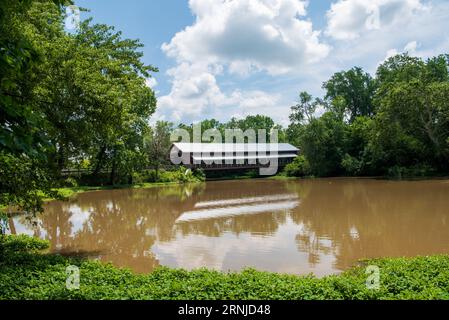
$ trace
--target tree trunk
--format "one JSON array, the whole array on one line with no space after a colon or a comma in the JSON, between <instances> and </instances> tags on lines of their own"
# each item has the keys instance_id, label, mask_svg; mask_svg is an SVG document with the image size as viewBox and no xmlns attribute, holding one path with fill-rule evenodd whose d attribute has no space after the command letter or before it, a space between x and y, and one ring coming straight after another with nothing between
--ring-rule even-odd
<instances>
[{"instance_id":1,"label":"tree trunk","mask_svg":"<svg viewBox=\"0 0 449 320\"><path fill-rule=\"evenodd\" d=\"M103 166L104 158L106 150L106 146L102 146L97 156L97 162L94 170L93 175L96 176L98 175Z\"/></svg>"},{"instance_id":2,"label":"tree trunk","mask_svg":"<svg viewBox=\"0 0 449 320\"><path fill-rule=\"evenodd\" d=\"M65 149L64 145L61 144L61 145L58 150L57 160L57 164L58 174L61 174L63 169L65 168Z\"/></svg>"},{"instance_id":3,"label":"tree trunk","mask_svg":"<svg viewBox=\"0 0 449 320\"><path fill-rule=\"evenodd\" d=\"M11 218L7 219L9 220L9 227L11 234L15 235L16 234L17 234L14 222L15 221Z\"/></svg>"},{"instance_id":4,"label":"tree trunk","mask_svg":"<svg viewBox=\"0 0 449 320\"><path fill-rule=\"evenodd\" d=\"M3 260L4 258L4 240L5 235L0 231L0 259Z\"/></svg>"},{"instance_id":5,"label":"tree trunk","mask_svg":"<svg viewBox=\"0 0 449 320\"><path fill-rule=\"evenodd\" d=\"M114 148L112 160L112 167L110 177L110 181L111 185L115 185L116 179L116 165L117 167L116 158L116 149Z\"/></svg>"}]
</instances>

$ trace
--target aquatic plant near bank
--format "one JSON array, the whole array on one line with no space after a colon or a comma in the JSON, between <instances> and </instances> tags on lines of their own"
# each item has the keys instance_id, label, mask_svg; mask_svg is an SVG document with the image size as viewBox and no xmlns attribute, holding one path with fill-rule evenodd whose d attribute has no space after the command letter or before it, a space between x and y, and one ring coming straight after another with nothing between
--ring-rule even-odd
<instances>
[{"instance_id":1,"label":"aquatic plant near bank","mask_svg":"<svg viewBox=\"0 0 449 320\"><path fill-rule=\"evenodd\" d=\"M179 167L175 170L154 170L152 169L134 173L133 176L133 183L169 183L185 183L200 182L205 180L205 174L200 170L193 170L183 167Z\"/></svg>"}]
</instances>

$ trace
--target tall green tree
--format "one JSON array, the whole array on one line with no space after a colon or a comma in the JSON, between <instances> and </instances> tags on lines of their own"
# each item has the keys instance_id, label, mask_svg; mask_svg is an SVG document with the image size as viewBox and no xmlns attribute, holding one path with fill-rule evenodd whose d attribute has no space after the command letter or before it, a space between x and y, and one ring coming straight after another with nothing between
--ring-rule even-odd
<instances>
[{"instance_id":1,"label":"tall green tree","mask_svg":"<svg viewBox=\"0 0 449 320\"><path fill-rule=\"evenodd\" d=\"M313 119L309 116L314 109L313 99L308 93L301 93L298 104L293 107L287 132L289 141L299 146L309 164L312 174L319 175L384 175L399 172L407 172L421 174L427 172L447 173L449 169L449 71L449 55L442 55L425 60L404 54L392 57L379 66L375 79L358 67L334 74L323 86L326 91L324 106L327 111L321 118Z\"/></svg>"},{"instance_id":2,"label":"tall green tree","mask_svg":"<svg viewBox=\"0 0 449 320\"><path fill-rule=\"evenodd\" d=\"M298 100L296 104L290 108L291 112L289 117L290 123L286 131L286 139L294 145L299 147L301 143L300 140L300 136L302 135L305 125L315 119L315 114L317 109L320 105L324 105L324 102L317 98L315 98L307 92L303 91L304 92L300 92Z\"/></svg>"},{"instance_id":3,"label":"tall green tree","mask_svg":"<svg viewBox=\"0 0 449 320\"><path fill-rule=\"evenodd\" d=\"M163 121L158 121L152 129L150 135L147 140L146 145L147 150L148 148L149 163L155 170L156 174L156 178L158 178L159 172L160 167L166 165L170 164L169 156L170 148L172 144L170 139L173 128L173 124L169 122Z\"/></svg>"},{"instance_id":4,"label":"tall green tree","mask_svg":"<svg viewBox=\"0 0 449 320\"><path fill-rule=\"evenodd\" d=\"M0 145L3 150L13 153L24 153L35 157L43 152L42 146L46 143L46 138L41 129L42 116L33 107L32 90L39 81L35 69L39 64L41 56L36 46L31 40L24 24L29 18L29 11L37 1L29 0L2 0L0 4L0 121ZM68 4L72 1L54 0L52 1L40 1L60 14L64 3ZM47 22L48 29L51 23Z\"/></svg>"},{"instance_id":5,"label":"tall green tree","mask_svg":"<svg viewBox=\"0 0 449 320\"><path fill-rule=\"evenodd\" d=\"M63 1L4 1L0 2L0 101L1 105L0 114L0 165L3 171L0 180L0 205L14 205L27 211L40 210L41 196L50 193L50 188L57 185L56 175L69 166L71 162L86 158L99 172L103 167L111 171L110 183L116 183L131 176L132 171L144 167L147 162L143 139L149 128L148 121L156 106L156 99L153 91L145 85L145 80L157 69L142 62L141 44L136 40L123 39L120 33L105 25L92 25L90 20L83 22L77 31L68 34L64 29Z\"/></svg>"},{"instance_id":6,"label":"tall green tree","mask_svg":"<svg viewBox=\"0 0 449 320\"><path fill-rule=\"evenodd\" d=\"M291 113L289 117L291 124L303 124L311 121L314 117L317 108L319 104L319 100L317 99L314 101L313 97L308 92L302 91L304 92L300 92L298 101L295 105L291 107Z\"/></svg>"},{"instance_id":7,"label":"tall green tree","mask_svg":"<svg viewBox=\"0 0 449 320\"><path fill-rule=\"evenodd\" d=\"M315 118L303 127L299 140L301 153L305 156L309 165L312 174L318 176L330 176L339 175L343 172L341 163L346 151L346 146L347 124L343 122L339 116L331 112L326 112L319 118Z\"/></svg>"},{"instance_id":8,"label":"tall green tree","mask_svg":"<svg viewBox=\"0 0 449 320\"><path fill-rule=\"evenodd\" d=\"M104 25L92 25L90 19L83 22L75 33L65 34L61 19L56 28L56 36L43 42L38 33L34 40L41 43L45 58L40 67L40 84L35 90L36 100L47 121L48 133L55 151L52 156L55 169L58 173L69 165L69 160L80 156L90 158L96 175L105 167L111 171L110 183L115 183L122 177L126 179L135 168L138 159L142 154L143 134L148 128L148 121L156 106L156 99L153 91L145 85L145 79L158 69L141 62L142 54L138 49L143 46L136 40L123 39L120 32L115 32L114 28ZM50 17L48 9L41 7L37 17L44 22L50 18L55 21L58 17Z\"/></svg>"},{"instance_id":9,"label":"tall green tree","mask_svg":"<svg viewBox=\"0 0 449 320\"><path fill-rule=\"evenodd\" d=\"M328 81L323 84L323 89L326 89L325 99L331 101L339 97L344 99L345 103L345 112L347 117L350 122L354 121L357 116L370 116L374 115L375 111L373 103L373 98L377 87L376 82L370 75L357 66L349 70L336 73Z\"/></svg>"},{"instance_id":10,"label":"tall green tree","mask_svg":"<svg viewBox=\"0 0 449 320\"><path fill-rule=\"evenodd\" d=\"M440 171L447 171L449 167L449 90L448 55L443 55L426 60L400 55L391 58L379 67L377 74L380 87L376 97L379 113L376 117L377 133L372 145L378 161L385 166L405 166L428 165Z\"/></svg>"},{"instance_id":11,"label":"tall green tree","mask_svg":"<svg viewBox=\"0 0 449 320\"><path fill-rule=\"evenodd\" d=\"M42 196L52 195L50 181L51 177L47 169L47 154L51 149L48 136L45 130L45 118L41 111L35 108L35 103L33 92L40 80L36 73L42 58L36 44L31 40L27 22L30 16L30 12L37 1L27 0L18 1L14 0L5 0L0 2L0 169L0 206L9 206L32 213L42 210ZM62 15L63 4L70 4L70 1L39 1L40 4L48 6L59 15ZM45 28L51 29L51 21L47 21Z\"/></svg>"}]
</instances>

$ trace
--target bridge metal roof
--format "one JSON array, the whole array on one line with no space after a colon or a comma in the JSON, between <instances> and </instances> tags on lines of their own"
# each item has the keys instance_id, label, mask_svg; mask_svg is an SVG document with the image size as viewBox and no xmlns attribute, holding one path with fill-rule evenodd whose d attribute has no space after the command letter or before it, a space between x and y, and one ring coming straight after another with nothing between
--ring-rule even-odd
<instances>
[{"instance_id":1,"label":"bridge metal roof","mask_svg":"<svg viewBox=\"0 0 449 320\"><path fill-rule=\"evenodd\" d=\"M300 150L288 143L174 143L173 145L181 151L187 153L215 153L238 152L279 152L287 152L296 153Z\"/></svg>"}]
</instances>

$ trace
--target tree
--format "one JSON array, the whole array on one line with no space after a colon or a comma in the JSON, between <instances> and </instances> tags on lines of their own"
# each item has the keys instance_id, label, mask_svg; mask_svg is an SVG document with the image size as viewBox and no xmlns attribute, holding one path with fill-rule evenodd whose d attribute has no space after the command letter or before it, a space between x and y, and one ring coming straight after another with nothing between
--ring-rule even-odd
<instances>
[{"instance_id":1,"label":"tree","mask_svg":"<svg viewBox=\"0 0 449 320\"><path fill-rule=\"evenodd\" d=\"M296 124L303 124L311 121L314 117L317 107L321 103L317 98L314 102L312 95L305 91L299 93L299 99L297 104L291 107L291 113L289 118L291 123Z\"/></svg>"},{"instance_id":2,"label":"tree","mask_svg":"<svg viewBox=\"0 0 449 320\"><path fill-rule=\"evenodd\" d=\"M28 19L28 12L36 1L28 0L17 1L13 0L3 0L0 4L0 123L0 145L2 149L15 154L24 153L33 156L37 156L45 151L40 147L48 141L43 134L40 126L42 121L41 115L33 109L32 91L38 80L35 74L35 68L41 58L36 46L32 43L22 22ZM52 1L42 1L42 3L50 7L60 15L63 3L70 4L72 1L54 0Z\"/></svg>"},{"instance_id":3,"label":"tree","mask_svg":"<svg viewBox=\"0 0 449 320\"><path fill-rule=\"evenodd\" d=\"M382 174L384 173L379 173L377 168L373 168L371 155L367 151L375 133L373 129L374 127L374 122L373 118L361 116L356 118L347 128L347 139L345 145L345 154L342 160L341 164L346 174L353 176L358 175L371 175Z\"/></svg>"},{"instance_id":4,"label":"tree","mask_svg":"<svg viewBox=\"0 0 449 320\"><path fill-rule=\"evenodd\" d=\"M0 101L1 105L0 114L0 166L5 170L11 170L10 174L17 174L17 179L10 180L12 176L5 174L0 177L0 205L16 205L20 209L30 211L40 210L40 198L51 193L50 189L59 183L56 175L76 161L84 159L93 164L97 174L104 166L111 169L110 183L114 183L130 177L133 171L144 167L146 161L143 142L143 138L149 127L148 122L156 107L156 99L153 91L145 85L145 80L157 69L142 62L141 44L137 40L122 39L121 34L104 25L91 25L90 20L84 21L77 32L68 34L64 30L63 1L15 1L5 0L0 3ZM29 171L25 172L14 168L21 167ZM25 175L30 182L24 184L25 179Z\"/></svg>"},{"instance_id":5,"label":"tree","mask_svg":"<svg viewBox=\"0 0 449 320\"><path fill-rule=\"evenodd\" d=\"M301 156L296 157L292 162L286 165L283 171L288 177L302 177L306 176L310 174L310 166L307 160L304 155L299 155Z\"/></svg>"},{"instance_id":6,"label":"tree","mask_svg":"<svg viewBox=\"0 0 449 320\"><path fill-rule=\"evenodd\" d=\"M324 106L327 111L321 118L311 119L310 115L314 109L312 96L302 92L298 104L292 108L291 120L287 133L288 141L299 146L310 166L312 173L316 175L383 175L401 173L413 174L449 173L449 55L442 55L425 60L405 54L392 57L379 66L375 79L358 68L334 74L323 86L326 91Z\"/></svg>"},{"instance_id":7,"label":"tree","mask_svg":"<svg viewBox=\"0 0 449 320\"><path fill-rule=\"evenodd\" d=\"M251 129L255 131L257 141L255 142L260 142L258 133L258 129L265 130L266 135L265 138L265 142L270 142L270 137L271 131L275 126L274 122L270 117L262 115L250 115L245 118L237 121L237 128L241 129L244 132Z\"/></svg>"},{"instance_id":8,"label":"tree","mask_svg":"<svg viewBox=\"0 0 449 320\"><path fill-rule=\"evenodd\" d=\"M222 140L224 140L225 134L225 124L221 123L215 119L206 119L202 121L201 120L200 126L201 124L201 129L202 135L208 130L212 130L215 134L215 132L219 132L222 138ZM202 136L202 142L210 142L210 140L211 139L204 139L204 136ZM209 141L205 141L205 140L209 140Z\"/></svg>"},{"instance_id":9,"label":"tree","mask_svg":"<svg viewBox=\"0 0 449 320\"><path fill-rule=\"evenodd\" d=\"M367 73L357 66L349 70L336 73L328 81L323 84L323 87L326 91L325 99L331 101L339 97L343 98L346 104L345 108L345 112L350 122L354 121L355 118L359 116L370 116L374 115L375 111L373 104L373 98L377 88L376 81Z\"/></svg>"},{"instance_id":10,"label":"tree","mask_svg":"<svg viewBox=\"0 0 449 320\"><path fill-rule=\"evenodd\" d=\"M347 125L338 116L331 112L325 112L320 118L311 120L303 129L299 138L300 150L305 157L313 175L322 176L338 175L342 173L341 161L346 152L345 148L347 129Z\"/></svg>"},{"instance_id":11,"label":"tree","mask_svg":"<svg viewBox=\"0 0 449 320\"><path fill-rule=\"evenodd\" d=\"M156 178L158 178L159 170L162 165L169 164L169 154L171 145L170 136L173 129L173 124L165 121L158 121L152 130L151 135L147 143L147 147L149 150L149 161L150 165L154 167L156 172Z\"/></svg>"},{"instance_id":12,"label":"tree","mask_svg":"<svg viewBox=\"0 0 449 320\"><path fill-rule=\"evenodd\" d=\"M206 119L201 122L201 126L202 132L203 132L209 129L221 129L223 126L220 122L215 119Z\"/></svg>"},{"instance_id":13,"label":"tree","mask_svg":"<svg viewBox=\"0 0 449 320\"><path fill-rule=\"evenodd\" d=\"M120 32L115 32L113 28L105 25L91 25L89 20L82 22L78 31L71 34L64 33L61 17L44 6L35 6L35 18L31 20L37 30L49 20L58 21L53 28L53 34L42 39L39 33L33 32L33 40L39 43L44 56L38 70L40 81L34 92L37 107L44 113L47 130L54 152L50 154L52 166L57 174L70 165L69 159L87 157L94 166L94 174L98 174L105 166L111 169L110 183L114 184L122 180L126 183L142 157L143 133L148 129L148 121L156 106L156 99L153 91L145 85L145 81L156 68L145 64L141 61L142 53L137 50L142 46L137 40L122 39Z\"/></svg>"},{"instance_id":14,"label":"tree","mask_svg":"<svg viewBox=\"0 0 449 320\"><path fill-rule=\"evenodd\" d=\"M206 119L200 122L201 125L202 133L209 129L217 129L221 134L224 141L225 137L225 129L239 129L244 132L248 130L254 130L256 135L257 140L258 130L261 129L265 130L266 134L265 138L267 142L270 140L270 136L272 129L277 129L279 132L279 139L285 139L285 134L283 128L280 126L275 124L272 118L262 115L250 115L242 119L238 119L234 117L225 123L221 123L215 119ZM192 137L193 129L193 124L189 126L181 124L177 127L179 128L187 130ZM208 142L207 140L202 142Z\"/></svg>"},{"instance_id":15,"label":"tree","mask_svg":"<svg viewBox=\"0 0 449 320\"><path fill-rule=\"evenodd\" d=\"M90 20L82 22L78 32L70 35L66 34L54 41L48 43L47 52L48 58L43 68L50 71L43 71L43 80L39 87L40 101L47 100L48 102L41 106L49 122L51 135L56 151L55 157L58 171L65 167L69 158L82 153L92 156L96 174L107 164L111 169L111 183L115 182L119 166L126 171L121 174L128 177L135 161L134 154L138 154L142 144L143 134L148 126L148 121L156 106L156 99L153 91L145 85L145 80L156 68L145 64L141 61L142 53L137 50L142 46L138 41L121 38L121 33L106 25L90 25ZM79 135L80 130L85 134Z\"/></svg>"},{"instance_id":16,"label":"tree","mask_svg":"<svg viewBox=\"0 0 449 320\"><path fill-rule=\"evenodd\" d=\"M378 133L373 143L373 149L378 156L380 162L390 167L395 165L407 167L426 164L434 167L441 171L447 171L449 160L449 147L448 143L449 131L449 88L448 57L443 55L424 61L418 58L412 58L406 55L400 55L391 58L381 65L377 73L380 86L376 100L379 110L379 115L375 118Z\"/></svg>"},{"instance_id":17,"label":"tree","mask_svg":"<svg viewBox=\"0 0 449 320\"><path fill-rule=\"evenodd\" d=\"M45 121L42 113L34 107L33 91L40 79L36 76L36 69L41 60L41 54L31 39L24 25L32 8L38 2L30 0L17 1L13 0L5 0L0 2L0 172L0 206L11 206L18 210L34 213L42 210L42 197L52 195L49 181L51 177L46 169L47 153L51 150L48 137L44 129ZM71 4L71 1L41 1L40 4L50 7L54 12L61 13L63 3Z\"/></svg>"},{"instance_id":18,"label":"tree","mask_svg":"<svg viewBox=\"0 0 449 320\"><path fill-rule=\"evenodd\" d=\"M289 117L290 123L286 131L286 139L294 145L299 147L301 143L300 138L303 132L304 126L309 123L315 118L315 114L316 110L319 106L324 104L324 102L316 97L315 100L308 92L304 91L299 93L299 98L297 104L291 107L291 112Z\"/></svg>"}]
</instances>

